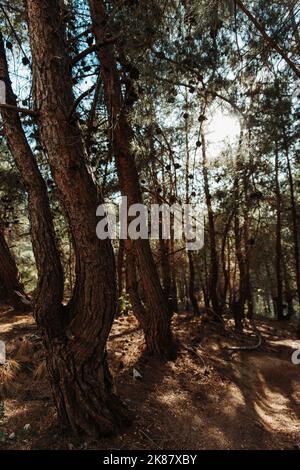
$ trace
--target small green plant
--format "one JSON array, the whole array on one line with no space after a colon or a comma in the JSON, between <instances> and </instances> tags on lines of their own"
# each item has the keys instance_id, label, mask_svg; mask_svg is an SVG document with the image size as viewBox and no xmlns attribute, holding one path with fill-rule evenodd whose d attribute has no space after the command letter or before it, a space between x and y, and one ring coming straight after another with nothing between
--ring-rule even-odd
<instances>
[{"instance_id":1,"label":"small green plant","mask_svg":"<svg viewBox=\"0 0 300 470\"><path fill-rule=\"evenodd\" d=\"M119 297L119 313L122 315L127 315L131 307L128 294L123 294L123 295Z\"/></svg>"}]
</instances>

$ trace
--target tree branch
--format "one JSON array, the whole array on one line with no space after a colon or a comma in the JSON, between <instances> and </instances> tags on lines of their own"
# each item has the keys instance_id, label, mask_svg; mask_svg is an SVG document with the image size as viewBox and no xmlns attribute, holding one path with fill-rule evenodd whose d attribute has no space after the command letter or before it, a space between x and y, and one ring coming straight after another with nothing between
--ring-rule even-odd
<instances>
[{"instance_id":1,"label":"tree branch","mask_svg":"<svg viewBox=\"0 0 300 470\"><path fill-rule=\"evenodd\" d=\"M75 100L71 110L70 113L69 117L71 117L74 113L76 110L76 109L82 100L87 96L95 89L95 85L94 85L85 91Z\"/></svg>"},{"instance_id":2,"label":"tree branch","mask_svg":"<svg viewBox=\"0 0 300 470\"><path fill-rule=\"evenodd\" d=\"M100 48L113 43L117 41L118 39L118 37L113 37L106 40L101 43L96 44L89 47L81 52L71 60L71 65L74 66L81 60L85 58L85 57L93 52L95 52Z\"/></svg>"},{"instance_id":3,"label":"tree branch","mask_svg":"<svg viewBox=\"0 0 300 470\"><path fill-rule=\"evenodd\" d=\"M243 2L239 0L235 0L236 5L241 9L255 26L267 43L278 53L295 73L299 79L300 77L300 70L292 60L288 56L286 52L271 38L266 31L263 26L252 14L243 3Z\"/></svg>"},{"instance_id":4,"label":"tree branch","mask_svg":"<svg viewBox=\"0 0 300 470\"><path fill-rule=\"evenodd\" d=\"M0 103L0 108L6 109L21 113L26 115L30 115L36 117L37 115L37 113L36 112L32 110L27 108L23 108L8 104L4 103Z\"/></svg>"}]
</instances>

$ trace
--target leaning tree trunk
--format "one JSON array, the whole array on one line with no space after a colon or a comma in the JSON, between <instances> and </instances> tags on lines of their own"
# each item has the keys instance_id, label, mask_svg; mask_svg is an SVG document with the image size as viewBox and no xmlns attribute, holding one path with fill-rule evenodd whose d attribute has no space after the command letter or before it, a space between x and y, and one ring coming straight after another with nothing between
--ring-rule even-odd
<instances>
[{"instance_id":1,"label":"leaning tree trunk","mask_svg":"<svg viewBox=\"0 0 300 470\"><path fill-rule=\"evenodd\" d=\"M110 127L113 131L113 151L115 156L120 188L123 195L127 196L129 206L143 201L134 155L131 149L132 130L129 124L122 96L121 84L113 49L111 45L97 48L97 52L101 65L101 74L104 86L104 91L110 122ZM169 314L168 305L161 286L158 273L151 250L149 240L138 239L134 241L138 268L148 312L147 323L148 327L145 333L148 352L166 358L171 358L174 354L174 347L171 329L171 319ZM89 0L94 33L97 43L103 43L108 34L107 26L109 22L106 15L103 1ZM128 79L127 83L129 90L133 86Z\"/></svg>"},{"instance_id":2,"label":"leaning tree trunk","mask_svg":"<svg viewBox=\"0 0 300 470\"><path fill-rule=\"evenodd\" d=\"M55 336L60 330L63 290L63 273L58 249L56 245L54 230L46 186L38 168L36 161L25 136L18 113L13 110L3 109L1 111L5 135L10 150L14 158L21 175L23 183L28 194L28 206L30 222L32 244L38 272L38 282L34 304L34 314L40 326L47 326ZM6 86L6 103L14 106L18 105L12 90L2 36L0 34L0 79L4 81Z\"/></svg>"},{"instance_id":3,"label":"leaning tree trunk","mask_svg":"<svg viewBox=\"0 0 300 470\"><path fill-rule=\"evenodd\" d=\"M23 287L19 279L19 275L16 263L14 257L10 251L4 236L3 232L0 227L0 278L4 293L4 298L3 300L10 304L15 310L22 311L28 311L31 309L31 305L24 292Z\"/></svg>"},{"instance_id":4,"label":"leaning tree trunk","mask_svg":"<svg viewBox=\"0 0 300 470\"><path fill-rule=\"evenodd\" d=\"M27 0L27 10L32 58L33 89L35 106L38 111L37 119L43 145L46 149L52 173L60 193L62 203L68 218L73 240L76 263L76 281L72 297L67 307L67 312L59 335L55 338L49 335L46 328L45 343L48 355L48 365L52 388L60 422L76 433L107 435L127 421L120 402L112 391L112 384L106 361L106 343L116 309L117 299L114 254L109 240L100 241L96 237L95 231L97 222L96 209L99 203L98 193L87 168L82 137L76 118L72 112L74 104L69 58L66 53L64 24L62 19L65 15L63 3L56 0Z\"/></svg>"}]
</instances>

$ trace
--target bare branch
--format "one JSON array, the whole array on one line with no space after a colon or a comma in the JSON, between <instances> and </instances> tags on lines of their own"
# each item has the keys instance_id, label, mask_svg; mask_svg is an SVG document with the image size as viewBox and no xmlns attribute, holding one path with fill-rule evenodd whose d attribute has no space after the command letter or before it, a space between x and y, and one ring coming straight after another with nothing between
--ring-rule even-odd
<instances>
[{"instance_id":1,"label":"bare branch","mask_svg":"<svg viewBox=\"0 0 300 470\"><path fill-rule=\"evenodd\" d=\"M106 40L101 43L96 44L89 47L81 52L76 56L72 59L71 64L73 66L75 66L79 61L83 59L88 55L92 53L97 51L100 48L113 43L117 41L118 39L118 37L113 37Z\"/></svg>"},{"instance_id":2,"label":"bare branch","mask_svg":"<svg viewBox=\"0 0 300 470\"><path fill-rule=\"evenodd\" d=\"M21 113L26 115L30 115L36 117L37 115L37 113L33 110L12 105L3 103L1 103L0 106L0 108L6 109Z\"/></svg>"},{"instance_id":3,"label":"bare branch","mask_svg":"<svg viewBox=\"0 0 300 470\"><path fill-rule=\"evenodd\" d=\"M300 70L293 61L289 58L287 53L270 37L263 26L252 14L243 3L243 2L239 0L235 0L236 4L246 15L255 26L267 43L281 56L293 71L294 71L298 78L300 78Z\"/></svg>"},{"instance_id":4,"label":"bare branch","mask_svg":"<svg viewBox=\"0 0 300 470\"><path fill-rule=\"evenodd\" d=\"M76 110L76 109L82 100L87 96L95 89L95 85L94 85L85 91L75 100L69 116L70 118L73 115Z\"/></svg>"}]
</instances>

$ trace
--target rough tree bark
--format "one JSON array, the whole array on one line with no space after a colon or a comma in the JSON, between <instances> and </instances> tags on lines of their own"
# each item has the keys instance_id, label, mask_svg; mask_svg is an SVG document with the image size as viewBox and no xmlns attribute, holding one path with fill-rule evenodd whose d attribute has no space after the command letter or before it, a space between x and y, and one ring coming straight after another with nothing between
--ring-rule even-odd
<instances>
[{"instance_id":1,"label":"rough tree bark","mask_svg":"<svg viewBox=\"0 0 300 470\"><path fill-rule=\"evenodd\" d=\"M96 237L96 209L100 201L91 176L87 168L82 137L76 118L71 113L74 103L70 70L70 61L66 51L64 33L64 8L62 3L57 0L27 0L27 11L32 59L33 89L35 106L38 111L38 121L42 143L46 149L52 173L60 193L61 200L67 216L73 240L76 263L76 281L72 297L66 309L63 322L56 335L50 334L47 325L45 339L52 388L60 422L75 433L108 435L127 422L126 414L118 398L114 395L106 358L106 343L116 309L117 299L114 254L109 240L100 241Z\"/></svg>"},{"instance_id":2,"label":"rough tree bark","mask_svg":"<svg viewBox=\"0 0 300 470\"><path fill-rule=\"evenodd\" d=\"M97 53L101 64L101 74L104 86L104 91L110 122L113 150L115 156L120 188L123 195L127 196L129 205L142 203L142 195L135 160L131 148L132 130L128 122L125 106L123 100L120 79L115 60L113 46L109 45L98 49ZM137 263L147 307L146 312L147 317L143 323L148 325L145 332L147 351L151 354L156 354L161 357L172 358L175 350L171 330L171 319L169 314L167 301L164 296L157 270L150 247L149 240L139 240L133 241L137 258ZM102 43L109 31L107 27L108 23L103 1L89 0L94 33L97 43Z\"/></svg>"}]
</instances>

